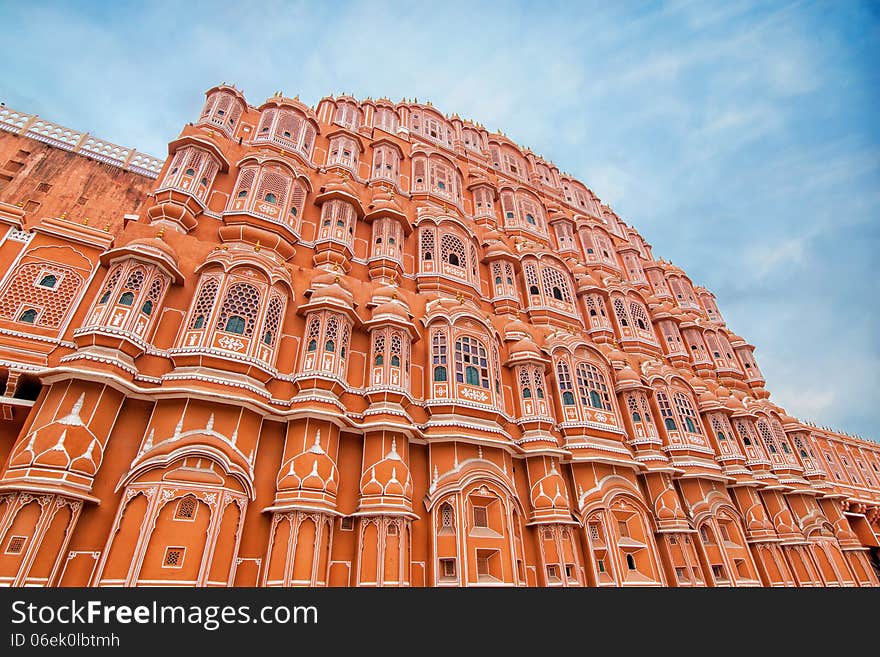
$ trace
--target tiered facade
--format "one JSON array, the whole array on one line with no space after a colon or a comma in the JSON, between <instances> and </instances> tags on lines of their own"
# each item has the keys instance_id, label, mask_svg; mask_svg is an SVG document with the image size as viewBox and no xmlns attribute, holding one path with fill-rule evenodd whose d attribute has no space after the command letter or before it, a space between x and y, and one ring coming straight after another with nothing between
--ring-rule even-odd
<instances>
[{"instance_id":1,"label":"tiered facade","mask_svg":"<svg viewBox=\"0 0 880 657\"><path fill-rule=\"evenodd\" d=\"M0 584L19 586L231 586L877 586L880 563L880 445L797 421L770 400L750 343L729 331L710 291L694 285L682 269L653 256L650 245L580 182L499 134L423 103L327 97L314 108L278 94L255 108L232 86L209 89L202 113L172 141L164 163L31 116L0 107L0 408Z\"/></svg>"}]
</instances>

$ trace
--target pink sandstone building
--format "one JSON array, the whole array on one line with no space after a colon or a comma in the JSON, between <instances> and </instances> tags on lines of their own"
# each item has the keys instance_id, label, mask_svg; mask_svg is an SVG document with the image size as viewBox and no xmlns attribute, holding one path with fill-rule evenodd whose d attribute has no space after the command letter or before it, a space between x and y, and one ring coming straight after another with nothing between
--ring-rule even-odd
<instances>
[{"instance_id":1,"label":"pink sandstone building","mask_svg":"<svg viewBox=\"0 0 880 657\"><path fill-rule=\"evenodd\" d=\"M279 94L254 107L231 85L210 88L201 114L170 143L166 161L0 106L0 585L14 586L877 586L880 567L880 445L796 420L771 401L751 344L728 328L712 294L671 263L655 258L648 243L580 182L503 135L418 102L326 97L315 108Z\"/></svg>"}]
</instances>

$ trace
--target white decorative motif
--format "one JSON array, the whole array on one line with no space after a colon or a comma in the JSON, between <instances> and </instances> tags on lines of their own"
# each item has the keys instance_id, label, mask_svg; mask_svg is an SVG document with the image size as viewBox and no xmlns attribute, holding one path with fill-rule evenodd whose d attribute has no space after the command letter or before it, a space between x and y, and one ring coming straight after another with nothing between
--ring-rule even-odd
<instances>
[{"instance_id":1,"label":"white decorative motif","mask_svg":"<svg viewBox=\"0 0 880 657\"><path fill-rule=\"evenodd\" d=\"M489 397L485 392L472 389L473 388L462 388L460 391L461 396L476 401L484 402L488 401Z\"/></svg>"},{"instance_id":2,"label":"white decorative motif","mask_svg":"<svg viewBox=\"0 0 880 657\"><path fill-rule=\"evenodd\" d=\"M26 244L28 244L33 238L34 234L17 228L14 228L9 231L8 236L7 234L8 239Z\"/></svg>"},{"instance_id":3,"label":"white decorative motif","mask_svg":"<svg viewBox=\"0 0 880 657\"><path fill-rule=\"evenodd\" d=\"M240 351L246 346L241 340L236 338L232 338L228 336L222 336L218 341L219 346L225 349L233 351Z\"/></svg>"}]
</instances>

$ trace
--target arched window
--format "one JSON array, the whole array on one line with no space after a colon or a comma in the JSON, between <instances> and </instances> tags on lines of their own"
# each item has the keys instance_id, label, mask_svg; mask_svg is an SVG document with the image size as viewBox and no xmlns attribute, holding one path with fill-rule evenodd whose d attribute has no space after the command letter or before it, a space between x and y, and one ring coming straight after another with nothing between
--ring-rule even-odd
<instances>
[{"instance_id":1,"label":"arched window","mask_svg":"<svg viewBox=\"0 0 880 657\"><path fill-rule=\"evenodd\" d=\"M373 160L372 177L391 181L397 184L398 178L400 155L396 149L387 145L374 147Z\"/></svg>"},{"instance_id":2,"label":"arched window","mask_svg":"<svg viewBox=\"0 0 880 657\"><path fill-rule=\"evenodd\" d=\"M162 187L172 187L194 195L200 200L204 202L207 196L207 192L219 170L219 164L213 155L194 146L186 146L175 153L173 162L162 182Z\"/></svg>"},{"instance_id":3,"label":"arched window","mask_svg":"<svg viewBox=\"0 0 880 657\"><path fill-rule=\"evenodd\" d=\"M676 391L673 395L674 402L680 418L688 432L694 434L703 435L699 425L699 419L690 400L688 395L680 391Z\"/></svg>"},{"instance_id":4,"label":"arched window","mask_svg":"<svg viewBox=\"0 0 880 657\"><path fill-rule=\"evenodd\" d=\"M224 330L229 333L242 334L244 333L246 323L245 318L238 315L232 315L227 320Z\"/></svg>"},{"instance_id":5,"label":"arched window","mask_svg":"<svg viewBox=\"0 0 880 657\"><path fill-rule=\"evenodd\" d=\"M546 299L555 299L571 306L572 302L571 283L568 275L557 268L541 263L541 277L544 295Z\"/></svg>"},{"instance_id":6,"label":"arched window","mask_svg":"<svg viewBox=\"0 0 880 657\"><path fill-rule=\"evenodd\" d=\"M437 382L443 382L447 381L447 342L445 330L434 330L432 337L432 356L433 380Z\"/></svg>"},{"instance_id":7,"label":"arched window","mask_svg":"<svg viewBox=\"0 0 880 657\"><path fill-rule=\"evenodd\" d=\"M307 316L306 333L304 337L305 349L301 371L305 372L314 370L341 377L345 376L347 365L346 357L350 336L349 322L343 314L325 311L312 313Z\"/></svg>"},{"instance_id":8,"label":"arched window","mask_svg":"<svg viewBox=\"0 0 880 657\"><path fill-rule=\"evenodd\" d=\"M357 214L354 207L351 203L341 200L336 199L325 202L322 206L321 219L322 219L318 234L318 240L331 239L349 245L353 242L354 226Z\"/></svg>"},{"instance_id":9,"label":"arched window","mask_svg":"<svg viewBox=\"0 0 880 657\"><path fill-rule=\"evenodd\" d=\"M153 306L153 302L149 300L147 300L143 305L141 310L144 314L149 315L152 313Z\"/></svg>"},{"instance_id":10,"label":"arched window","mask_svg":"<svg viewBox=\"0 0 880 657\"><path fill-rule=\"evenodd\" d=\"M441 260L451 265L464 268L466 258L464 245L461 239L457 236L446 232L441 238Z\"/></svg>"},{"instance_id":11,"label":"arched window","mask_svg":"<svg viewBox=\"0 0 880 657\"><path fill-rule=\"evenodd\" d=\"M667 430L674 431L678 431L678 427L674 418L674 413L668 397L665 391L661 390L656 390L656 398L664 424Z\"/></svg>"},{"instance_id":12,"label":"arched window","mask_svg":"<svg viewBox=\"0 0 880 657\"><path fill-rule=\"evenodd\" d=\"M48 288L54 288L57 284L58 280L56 276L52 274L48 274L43 276L39 284L40 286Z\"/></svg>"},{"instance_id":13,"label":"arched window","mask_svg":"<svg viewBox=\"0 0 880 657\"><path fill-rule=\"evenodd\" d=\"M19 321L23 323L34 324L36 320L37 316L37 311L33 309L29 309L24 311L19 318Z\"/></svg>"},{"instance_id":14,"label":"arched window","mask_svg":"<svg viewBox=\"0 0 880 657\"><path fill-rule=\"evenodd\" d=\"M557 379L563 401L563 405L568 406L575 406L575 400L571 377L568 364L561 360L557 364Z\"/></svg>"},{"instance_id":15,"label":"arched window","mask_svg":"<svg viewBox=\"0 0 880 657\"><path fill-rule=\"evenodd\" d=\"M630 323L630 319L624 302L620 297L615 297L612 303L619 325L623 328L629 327Z\"/></svg>"},{"instance_id":16,"label":"arched window","mask_svg":"<svg viewBox=\"0 0 880 657\"><path fill-rule=\"evenodd\" d=\"M354 139L346 136L337 136L331 139L329 148L328 165L333 164L341 165L352 169L357 163L360 151L360 147Z\"/></svg>"},{"instance_id":17,"label":"arched window","mask_svg":"<svg viewBox=\"0 0 880 657\"><path fill-rule=\"evenodd\" d=\"M647 312L642 304L636 301L630 301L629 308L631 317L637 329L640 337L644 337L654 342L654 337L649 318Z\"/></svg>"},{"instance_id":18,"label":"arched window","mask_svg":"<svg viewBox=\"0 0 880 657\"><path fill-rule=\"evenodd\" d=\"M605 376L596 366L590 363L580 362L576 368L578 390L581 401L584 407L591 407L611 411L612 407Z\"/></svg>"},{"instance_id":19,"label":"arched window","mask_svg":"<svg viewBox=\"0 0 880 657\"><path fill-rule=\"evenodd\" d=\"M262 338L263 345L273 348L276 342L281 323L284 305L282 296L277 290L272 294L266 314L263 321Z\"/></svg>"},{"instance_id":20,"label":"arched window","mask_svg":"<svg viewBox=\"0 0 880 657\"><path fill-rule=\"evenodd\" d=\"M249 337L253 336L261 297L261 293L255 286L248 283L240 282L229 286L218 317L217 329Z\"/></svg>"},{"instance_id":21,"label":"arched window","mask_svg":"<svg viewBox=\"0 0 880 657\"><path fill-rule=\"evenodd\" d=\"M202 329L205 325L206 319L213 309L216 299L219 287L218 280L211 278L204 281L196 297L196 301L193 308L192 319L190 323L190 329Z\"/></svg>"},{"instance_id":22,"label":"arched window","mask_svg":"<svg viewBox=\"0 0 880 657\"><path fill-rule=\"evenodd\" d=\"M444 529L451 530L454 525L454 512L452 506L448 503L444 503L440 508L441 528Z\"/></svg>"},{"instance_id":23,"label":"arched window","mask_svg":"<svg viewBox=\"0 0 880 657\"><path fill-rule=\"evenodd\" d=\"M119 304L125 306L132 306L134 299L134 294L131 292L126 292L121 295L119 300Z\"/></svg>"},{"instance_id":24,"label":"arched window","mask_svg":"<svg viewBox=\"0 0 880 657\"><path fill-rule=\"evenodd\" d=\"M455 341L455 364L456 382L480 387L490 389L489 376L489 360L487 350L481 341L469 336L462 336Z\"/></svg>"}]
</instances>

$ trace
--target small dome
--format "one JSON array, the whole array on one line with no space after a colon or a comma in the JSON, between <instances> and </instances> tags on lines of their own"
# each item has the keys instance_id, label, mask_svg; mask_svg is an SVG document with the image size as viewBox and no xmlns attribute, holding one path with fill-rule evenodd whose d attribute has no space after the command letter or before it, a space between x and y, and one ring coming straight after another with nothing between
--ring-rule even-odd
<instances>
[{"instance_id":1,"label":"small dome","mask_svg":"<svg viewBox=\"0 0 880 657\"><path fill-rule=\"evenodd\" d=\"M409 316L404 306L400 303L388 302L380 304L373 309L372 314L373 319L383 316L390 315L409 322Z\"/></svg>"},{"instance_id":2,"label":"small dome","mask_svg":"<svg viewBox=\"0 0 880 657\"><path fill-rule=\"evenodd\" d=\"M531 332L527 325L518 319L513 319L507 323L504 327L505 340L518 339L518 336L527 337L531 337Z\"/></svg>"},{"instance_id":3,"label":"small dome","mask_svg":"<svg viewBox=\"0 0 880 657\"><path fill-rule=\"evenodd\" d=\"M485 255L487 258L504 256L515 257L512 250L507 245L500 241L494 241L489 243L488 247L486 248Z\"/></svg>"},{"instance_id":4,"label":"small dome","mask_svg":"<svg viewBox=\"0 0 880 657\"><path fill-rule=\"evenodd\" d=\"M145 237L134 239L127 243L121 246L131 249L139 249L144 248L149 250L154 249L160 251L176 263L177 261L177 256L172 246L158 236Z\"/></svg>"},{"instance_id":5,"label":"small dome","mask_svg":"<svg viewBox=\"0 0 880 657\"><path fill-rule=\"evenodd\" d=\"M81 395L67 415L31 432L25 445L10 459L9 467L21 467L30 465L56 469L67 469L77 471L91 476L95 474L103 456L101 446L95 435L85 424L80 416L85 395Z\"/></svg>"},{"instance_id":6,"label":"small dome","mask_svg":"<svg viewBox=\"0 0 880 657\"><path fill-rule=\"evenodd\" d=\"M641 380L637 373L628 364L616 372L616 378L619 383L629 382L634 383L641 383Z\"/></svg>"},{"instance_id":7,"label":"small dome","mask_svg":"<svg viewBox=\"0 0 880 657\"><path fill-rule=\"evenodd\" d=\"M566 495L567 488L564 480L558 471L554 460L549 472L535 483L530 492L531 494L532 504L535 509L568 509L568 499Z\"/></svg>"},{"instance_id":8,"label":"small dome","mask_svg":"<svg viewBox=\"0 0 880 657\"><path fill-rule=\"evenodd\" d=\"M288 490L307 489L335 494L337 489L339 476L335 463L325 451L320 442L320 431L316 431L313 445L289 461L286 468L282 467L278 480L278 490Z\"/></svg>"},{"instance_id":9,"label":"small dome","mask_svg":"<svg viewBox=\"0 0 880 657\"><path fill-rule=\"evenodd\" d=\"M725 403L725 406L729 409L735 411L740 411L745 410L742 402L734 396L730 396Z\"/></svg>"},{"instance_id":10,"label":"small dome","mask_svg":"<svg viewBox=\"0 0 880 657\"><path fill-rule=\"evenodd\" d=\"M397 451L396 438L393 438L390 450L381 460L366 469L361 479L361 491L364 495L412 497L412 484L410 470Z\"/></svg>"},{"instance_id":11,"label":"small dome","mask_svg":"<svg viewBox=\"0 0 880 657\"><path fill-rule=\"evenodd\" d=\"M340 286L338 282L334 282L333 284L324 286L312 294L311 301L314 302L321 300L333 300L351 306L353 303L353 296L351 292Z\"/></svg>"},{"instance_id":12,"label":"small dome","mask_svg":"<svg viewBox=\"0 0 880 657\"><path fill-rule=\"evenodd\" d=\"M524 337L511 346L509 352L511 356L518 355L540 355L540 350L533 340L528 337Z\"/></svg>"},{"instance_id":13,"label":"small dome","mask_svg":"<svg viewBox=\"0 0 880 657\"><path fill-rule=\"evenodd\" d=\"M625 353L619 349L614 346L607 354L609 360L614 361L619 361L626 362L627 357Z\"/></svg>"},{"instance_id":14,"label":"small dome","mask_svg":"<svg viewBox=\"0 0 880 657\"><path fill-rule=\"evenodd\" d=\"M316 288L321 286L330 285L337 282L338 274L324 270L319 270L317 274L311 279L310 286Z\"/></svg>"},{"instance_id":15,"label":"small dome","mask_svg":"<svg viewBox=\"0 0 880 657\"><path fill-rule=\"evenodd\" d=\"M707 389L699 395L699 401L701 405L705 404L716 403L718 402L718 398L710 391Z\"/></svg>"}]
</instances>

